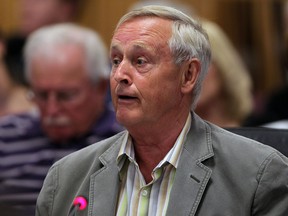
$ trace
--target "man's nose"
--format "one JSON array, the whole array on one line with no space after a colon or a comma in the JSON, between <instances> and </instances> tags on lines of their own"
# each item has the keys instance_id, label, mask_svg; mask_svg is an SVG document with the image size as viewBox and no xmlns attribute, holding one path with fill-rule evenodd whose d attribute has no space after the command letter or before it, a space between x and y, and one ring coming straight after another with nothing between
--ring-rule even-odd
<instances>
[{"instance_id":1,"label":"man's nose","mask_svg":"<svg viewBox=\"0 0 288 216\"><path fill-rule=\"evenodd\" d=\"M60 108L60 104L56 94L52 93L50 93L47 98L46 105L45 110L46 108L46 113L54 115L52 114L54 114L58 113Z\"/></svg>"},{"instance_id":2,"label":"man's nose","mask_svg":"<svg viewBox=\"0 0 288 216\"><path fill-rule=\"evenodd\" d=\"M129 62L123 60L119 66L115 69L114 78L115 79L117 83L121 84L130 85L132 82L132 73L133 69L132 65L128 63Z\"/></svg>"}]
</instances>

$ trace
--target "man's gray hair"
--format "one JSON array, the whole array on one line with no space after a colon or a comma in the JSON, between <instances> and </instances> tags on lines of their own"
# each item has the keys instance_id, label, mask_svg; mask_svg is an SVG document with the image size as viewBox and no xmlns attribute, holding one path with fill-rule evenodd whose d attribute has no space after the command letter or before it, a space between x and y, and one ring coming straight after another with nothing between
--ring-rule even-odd
<instances>
[{"instance_id":1,"label":"man's gray hair","mask_svg":"<svg viewBox=\"0 0 288 216\"><path fill-rule=\"evenodd\" d=\"M40 54L57 55L56 48L60 45L74 45L79 46L84 49L86 62L85 63L87 72L92 82L97 83L101 79L109 79L109 73L110 75L108 52L106 47L100 36L93 30L70 23L63 23L40 28L34 32L30 35L24 49L25 67L25 74L26 78L30 83L31 65L32 59Z\"/></svg>"},{"instance_id":2,"label":"man's gray hair","mask_svg":"<svg viewBox=\"0 0 288 216\"><path fill-rule=\"evenodd\" d=\"M192 18L180 11L171 7L156 5L151 5L132 10L122 17L118 23L116 27L115 31L124 23L135 18L148 16L151 17L157 17L170 20L173 22L172 27L172 35L169 41L169 46L173 56L176 65L179 65L186 61L190 60L192 58L196 58L200 60L201 66L201 70L193 92L193 103L191 108L194 109L196 105L198 98L200 94L202 83L204 78L207 73L210 64L211 58L211 54L210 45L207 33L205 31L197 20Z\"/></svg>"}]
</instances>

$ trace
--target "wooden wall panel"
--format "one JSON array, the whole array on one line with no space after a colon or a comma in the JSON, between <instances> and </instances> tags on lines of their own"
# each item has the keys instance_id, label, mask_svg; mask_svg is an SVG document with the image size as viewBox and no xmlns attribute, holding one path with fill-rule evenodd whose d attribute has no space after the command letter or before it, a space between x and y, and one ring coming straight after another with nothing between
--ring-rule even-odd
<instances>
[{"instance_id":1,"label":"wooden wall panel","mask_svg":"<svg viewBox=\"0 0 288 216\"><path fill-rule=\"evenodd\" d=\"M283 85L283 76L281 73L281 65L279 61L281 60L277 42L277 32L275 22L275 16L273 16L273 11L270 9L273 9L272 1L263 1L260 5L258 0L253 0L253 12L252 23L254 28L254 32L251 32L253 39L255 47L255 61L258 63L255 72L255 78L256 76L255 84L260 89L264 89L267 93L271 91L279 86ZM256 78L261 77L261 80Z\"/></svg>"},{"instance_id":2,"label":"wooden wall panel","mask_svg":"<svg viewBox=\"0 0 288 216\"><path fill-rule=\"evenodd\" d=\"M8 34L15 30L17 27L17 17L18 7L17 1L13 0L1 0L0 7L0 30L6 34Z\"/></svg>"},{"instance_id":3,"label":"wooden wall panel","mask_svg":"<svg viewBox=\"0 0 288 216\"><path fill-rule=\"evenodd\" d=\"M109 42L110 44L111 37L116 24L120 18L127 10L131 4L135 2L135 0L127 0L123 1L115 0L89 0L87 3L85 11L82 17L80 18L79 23L83 24L83 25L91 27L99 32L103 37L108 46Z\"/></svg>"}]
</instances>

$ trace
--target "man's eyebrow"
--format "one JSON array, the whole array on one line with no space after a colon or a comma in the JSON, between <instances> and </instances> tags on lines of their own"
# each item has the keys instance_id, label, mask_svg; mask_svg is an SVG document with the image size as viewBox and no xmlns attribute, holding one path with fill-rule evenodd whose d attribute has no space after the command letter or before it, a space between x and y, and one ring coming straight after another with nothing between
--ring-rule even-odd
<instances>
[{"instance_id":1,"label":"man's eyebrow","mask_svg":"<svg viewBox=\"0 0 288 216\"><path fill-rule=\"evenodd\" d=\"M110 51L114 50L112 51L119 50L119 46L116 44L113 45L113 43L110 47Z\"/></svg>"},{"instance_id":2,"label":"man's eyebrow","mask_svg":"<svg viewBox=\"0 0 288 216\"><path fill-rule=\"evenodd\" d=\"M143 51L154 51L153 47L147 46L147 44L143 43L139 43L132 45L132 47L128 48L130 51L142 52L141 51L145 52ZM113 51L114 53L121 52L122 52L123 49L122 49L121 45L120 45L116 43L112 44L111 43L110 50L110 55ZM155 51L157 51L156 49Z\"/></svg>"}]
</instances>

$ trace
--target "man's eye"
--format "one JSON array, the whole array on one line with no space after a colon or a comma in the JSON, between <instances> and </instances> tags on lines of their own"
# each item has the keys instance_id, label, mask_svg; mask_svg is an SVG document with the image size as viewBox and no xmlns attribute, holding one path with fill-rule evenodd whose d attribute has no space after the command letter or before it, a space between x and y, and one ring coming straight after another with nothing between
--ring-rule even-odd
<instances>
[{"instance_id":1,"label":"man's eye","mask_svg":"<svg viewBox=\"0 0 288 216\"><path fill-rule=\"evenodd\" d=\"M136 62L138 66L139 64L140 66L146 63L146 61L142 58L138 58Z\"/></svg>"},{"instance_id":2,"label":"man's eye","mask_svg":"<svg viewBox=\"0 0 288 216\"><path fill-rule=\"evenodd\" d=\"M49 93L45 91L38 91L40 92L34 91L36 92L33 92L35 98L36 98L40 100L47 100Z\"/></svg>"},{"instance_id":3,"label":"man's eye","mask_svg":"<svg viewBox=\"0 0 288 216\"><path fill-rule=\"evenodd\" d=\"M115 67L117 67L121 62L119 58L113 58L112 61L112 65Z\"/></svg>"},{"instance_id":4,"label":"man's eye","mask_svg":"<svg viewBox=\"0 0 288 216\"><path fill-rule=\"evenodd\" d=\"M79 92L59 92L57 96L58 98L58 100L65 101L73 100L77 94Z\"/></svg>"}]
</instances>

